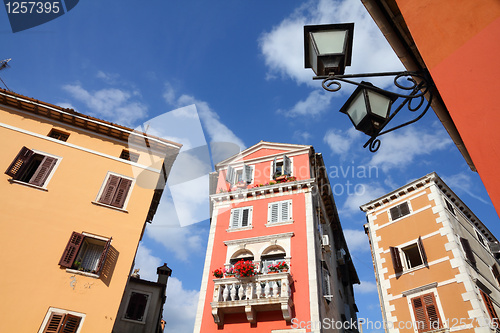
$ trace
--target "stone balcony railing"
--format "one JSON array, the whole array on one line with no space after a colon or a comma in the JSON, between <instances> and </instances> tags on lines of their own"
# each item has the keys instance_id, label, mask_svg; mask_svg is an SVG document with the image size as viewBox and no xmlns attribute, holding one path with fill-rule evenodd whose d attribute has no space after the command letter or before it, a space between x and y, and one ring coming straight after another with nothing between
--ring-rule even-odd
<instances>
[{"instance_id":1,"label":"stone balcony railing","mask_svg":"<svg viewBox=\"0 0 500 333\"><path fill-rule=\"evenodd\" d=\"M224 320L224 314L233 313L245 313L248 321L252 323L256 323L256 313L263 311L281 310L283 314L283 318L287 321L291 321L291 309L293 306L291 286L293 282L291 275L287 272L280 272L280 273L260 275L247 278L227 278L215 279L213 299L211 303L212 313L215 323L223 326Z\"/></svg>"}]
</instances>

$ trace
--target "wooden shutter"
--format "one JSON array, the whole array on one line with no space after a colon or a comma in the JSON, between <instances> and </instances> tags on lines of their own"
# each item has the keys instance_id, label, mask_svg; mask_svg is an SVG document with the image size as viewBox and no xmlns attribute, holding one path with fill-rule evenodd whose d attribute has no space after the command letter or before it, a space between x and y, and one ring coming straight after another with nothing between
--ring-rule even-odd
<instances>
[{"instance_id":1,"label":"wooden shutter","mask_svg":"<svg viewBox=\"0 0 500 333\"><path fill-rule=\"evenodd\" d=\"M395 220L401 216L399 212L399 207L397 206L392 208L391 208L389 212L390 212L391 218L393 220Z\"/></svg>"},{"instance_id":2,"label":"wooden shutter","mask_svg":"<svg viewBox=\"0 0 500 333\"><path fill-rule=\"evenodd\" d=\"M480 292L486 307L489 315L493 322L491 323L493 324L497 324L498 326L498 318L497 314L490 297L484 292L481 289Z\"/></svg>"},{"instance_id":3,"label":"wooden shutter","mask_svg":"<svg viewBox=\"0 0 500 333\"><path fill-rule=\"evenodd\" d=\"M472 249L469 242L466 238L460 237L460 240L463 248L466 255L466 258L474 265L476 264L476 260L473 253Z\"/></svg>"},{"instance_id":4,"label":"wooden shutter","mask_svg":"<svg viewBox=\"0 0 500 333\"><path fill-rule=\"evenodd\" d=\"M252 181L252 166L246 165L243 166L242 180L247 183L251 183Z\"/></svg>"},{"instance_id":5,"label":"wooden shutter","mask_svg":"<svg viewBox=\"0 0 500 333\"><path fill-rule=\"evenodd\" d=\"M283 155L283 175L291 175L291 162L290 158L285 155Z\"/></svg>"},{"instance_id":6,"label":"wooden shutter","mask_svg":"<svg viewBox=\"0 0 500 333\"><path fill-rule=\"evenodd\" d=\"M100 276L101 273L103 268L106 261L107 256L112 238L110 238L107 243L106 243L99 259L99 261L96 270L96 274Z\"/></svg>"},{"instance_id":7,"label":"wooden shutter","mask_svg":"<svg viewBox=\"0 0 500 333\"><path fill-rule=\"evenodd\" d=\"M277 222L279 218L279 203L270 203L268 207L268 223Z\"/></svg>"},{"instance_id":8,"label":"wooden shutter","mask_svg":"<svg viewBox=\"0 0 500 333\"><path fill-rule=\"evenodd\" d=\"M18 154L11 164L5 172L6 174L10 176L14 179L18 179L22 174L28 163L30 159L34 154L35 153L31 150L23 146Z\"/></svg>"},{"instance_id":9,"label":"wooden shutter","mask_svg":"<svg viewBox=\"0 0 500 333\"><path fill-rule=\"evenodd\" d=\"M418 242L418 248L419 248L422 259L422 263L426 265L427 265L427 258L425 250L423 246L422 240L420 236L419 235Z\"/></svg>"},{"instance_id":10,"label":"wooden shutter","mask_svg":"<svg viewBox=\"0 0 500 333\"><path fill-rule=\"evenodd\" d=\"M228 166L226 174L226 182L228 182L232 185L234 185L235 174L235 170L230 166Z\"/></svg>"},{"instance_id":11,"label":"wooden shutter","mask_svg":"<svg viewBox=\"0 0 500 333\"><path fill-rule=\"evenodd\" d=\"M392 259L393 265L395 272L395 273L399 273L403 271L403 268L400 255L399 253L399 249L396 247L390 247L390 251Z\"/></svg>"},{"instance_id":12,"label":"wooden shutter","mask_svg":"<svg viewBox=\"0 0 500 333\"><path fill-rule=\"evenodd\" d=\"M78 330L81 319L81 317L72 315L70 314L66 314L62 328L61 333L74 333Z\"/></svg>"},{"instance_id":13,"label":"wooden shutter","mask_svg":"<svg viewBox=\"0 0 500 333\"><path fill-rule=\"evenodd\" d=\"M105 204L111 204L112 201L116 192L120 181L120 177L113 175L109 175L107 182L103 190L100 199L99 197L99 202Z\"/></svg>"},{"instance_id":14,"label":"wooden shutter","mask_svg":"<svg viewBox=\"0 0 500 333\"><path fill-rule=\"evenodd\" d=\"M83 243L84 235L76 232L73 232L68 242L61 258L58 264L64 267L71 268L72 265L77 255L82 243Z\"/></svg>"},{"instance_id":15,"label":"wooden shutter","mask_svg":"<svg viewBox=\"0 0 500 333\"><path fill-rule=\"evenodd\" d=\"M45 156L34 174L29 181L29 183L38 186L43 186L50 173L54 167L57 161L57 159L52 157Z\"/></svg>"},{"instance_id":16,"label":"wooden shutter","mask_svg":"<svg viewBox=\"0 0 500 333\"><path fill-rule=\"evenodd\" d=\"M277 158L275 157L272 163L272 169L271 178L273 178L273 180L276 176L277 164Z\"/></svg>"},{"instance_id":17,"label":"wooden shutter","mask_svg":"<svg viewBox=\"0 0 500 333\"><path fill-rule=\"evenodd\" d=\"M240 218L241 209L237 208L238 209L233 209L231 212L231 219L232 217L231 226L232 228L236 228L239 226L239 222Z\"/></svg>"},{"instance_id":18,"label":"wooden shutter","mask_svg":"<svg viewBox=\"0 0 500 333\"><path fill-rule=\"evenodd\" d=\"M281 212L280 222L288 221L290 218L290 212L289 208L291 208L291 201L282 201L280 205L280 214Z\"/></svg>"},{"instance_id":19,"label":"wooden shutter","mask_svg":"<svg viewBox=\"0 0 500 333\"><path fill-rule=\"evenodd\" d=\"M412 299L412 304L414 312L416 324L419 332L424 332L438 329L442 327L442 326L435 299L434 294L430 293Z\"/></svg>"},{"instance_id":20,"label":"wooden shutter","mask_svg":"<svg viewBox=\"0 0 500 333\"><path fill-rule=\"evenodd\" d=\"M493 266L491 268L493 274L495 279L496 279L498 285L500 286L500 273L498 269L498 266L495 264L493 264Z\"/></svg>"},{"instance_id":21,"label":"wooden shutter","mask_svg":"<svg viewBox=\"0 0 500 333\"><path fill-rule=\"evenodd\" d=\"M404 202L398 206L400 210L400 216L404 216L409 214L410 213L409 206L407 202Z\"/></svg>"},{"instance_id":22,"label":"wooden shutter","mask_svg":"<svg viewBox=\"0 0 500 333\"><path fill-rule=\"evenodd\" d=\"M65 315L60 313L52 312L47 323L43 332L44 333L58 333L60 328L62 327L63 321Z\"/></svg>"},{"instance_id":23,"label":"wooden shutter","mask_svg":"<svg viewBox=\"0 0 500 333\"><path fill-rule=\"evenodd\" d=\"M132 180L124 178L120 178L120 181L115 193L115 194L111 202L111 205L115 207L122 208L123 208L128 193L132 183Z\"/></svg>"}]
</instances>

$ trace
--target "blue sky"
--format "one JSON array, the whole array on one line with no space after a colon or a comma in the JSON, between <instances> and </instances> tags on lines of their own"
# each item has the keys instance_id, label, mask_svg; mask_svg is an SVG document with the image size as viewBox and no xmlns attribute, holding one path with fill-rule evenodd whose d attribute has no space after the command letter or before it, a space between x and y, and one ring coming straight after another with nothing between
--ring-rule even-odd
<instances>
[{"instance_id":1,"label":"blue sky","mask_svg":"<svg viewBox=\"0 0 500 333\"><path fill-rule=\"evenodd\" d=\"M375 321L381 318L380 309L367 238L362 230L366 219L358 206L435 170L496 236L500 233L498 217L478 176L470 170L435 115L431 112L418 122L383 138L380 150L374 154L362 148L366 137L354 130L348 118L338 111L354 88L345 86L337 93L324 92L319 81L312 81L313 72L304 69L302 31L303 24L355 22L352 66L345 73L376 72L403 68L359 0L277 1L150 1L143 3L127 0L116 2L82 0L73 10L50 22L18 33L11 32L5 9L0 10L1 59L12 58L11 68L1 71L0 76L10 89L18 93L132 127L146 123L167 137L181 140L189 149L201 146L206 142L232 142L244 149L262 140L313 145L316 151L322 153L328 169L344 231L362 284L355 288L360 317ZM148 227L139 251L136 264L143 278L155 280L156 267L166 262L174 270L168 286L164 316L167 321L167 332L192 332L208 234L208 221L198 221L192 216L188 226L175 213L182 214L188 193L173 190L166 193L153 223ZM194 104L198 115L182 126L182 131L166 130L168 121L160 117L167 112ZM191 198L202 206L207 197L199 195ZM182 108L174 116L185 115L193 110ZM372 81L382 86L389 84L387 80ZM176 192L181 201L173 201ZM371 172L359 173L370 168Z\"/></svg>"}]
</instances>

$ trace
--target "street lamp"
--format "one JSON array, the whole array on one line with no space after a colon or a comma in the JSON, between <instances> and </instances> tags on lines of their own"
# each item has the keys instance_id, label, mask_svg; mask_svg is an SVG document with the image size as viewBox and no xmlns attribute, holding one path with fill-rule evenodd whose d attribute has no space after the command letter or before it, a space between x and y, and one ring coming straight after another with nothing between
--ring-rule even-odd
<instances>
[{"instance_id":1,"label":"street lamp","mask_svg":"<svg viewBox=\"0 0 500 333\"><path fill-rule=\"evenodd\" d=\"M341 89L341 81L358 86L354 92L339 111L348 115L356 129L371 137L363 147L369 146L371 152L377 151L380 146L380 141L377 137L418 121L427 111L430 107L433 95L431 89L432 81L427 72L412 72L406 71L378 73L352 74L344 74L346 66L351 64L352 43L354 23L338 24L304 26L305 68L312 68L316 75L313 79L321 79L323 88L328 91L334 92ZM394 85L405 93L393 92L379 88L366 81L357 82L350 79L357 78L378 77L394 76ZM419 110L425 106L417 117L409 121L386 130L383 129L405 105L411 113ZM392 105L400 98L402 99L400 104L391 112Z\"/></svg>"}]
</instances>

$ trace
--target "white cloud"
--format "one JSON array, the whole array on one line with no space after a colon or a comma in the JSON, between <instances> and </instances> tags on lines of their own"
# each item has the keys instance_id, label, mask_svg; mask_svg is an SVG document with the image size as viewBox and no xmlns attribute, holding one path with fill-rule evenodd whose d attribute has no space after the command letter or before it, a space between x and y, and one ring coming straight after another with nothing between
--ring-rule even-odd
<instances>
[{"instance_id":1,"label":"white cloud","mask_svg":"<svg viewBox=\"0 0 500 333\"><path fill-rule=\"evenodd\" d=\"M356 212L360 212L360 206L369 202L385 194L386 192L380 184L368 184L359 183L355 184L351 184L351 187L347 187L345 191L347 198L343 205L341 214L351 215L351 214Z\"/></svg>"},{"instance_id":2,"label":"white cloud","mask_svg":"<svg viewBox=\"0 0 500 333\"><path fill-rule=\"evenodd\" d=\"M309 143L312 136L309 132L297 130L297 131L294 132L293 136L294 140L298 141L298 142L307 144Z\"/></svg>"},{"instance_id":3,"label":"white cloud","mask_svg":"<svg viewBox=\"0 0 500 333\"><path fill-rule=\"evenodd\" d=\"M360 137L360 133L353 128L349 128L348 130L344 131L337 129L332 129L328 130L323 139L323 141L327 144L334 154L343 155L350 151L352 143L358 138Z\"/></svg>"},{"instance_id":4,"label":"white cloud","mask_svg":"<svg viewBox=\"0 0 500 333\"><path fill-rule=\"evenodd\" d=\"M331 100L334 95L328 92L320 90L313 90L305 100L300 101L296 103L292 109L286 111L284 110L277 111L289 117L302 116L306 115L309 116L316 116L330 109L330 104Z\"/></svg>"},{"instance_id":5,"label":"white cloud","mask_svg":"<svg viewBox=\"0 0 500 333\"><path fill-rule=\"evenodd\" d=\"M174 277L170 277L167 286L167 298L164 309L164 318L167 323L165 332L191 332L193 331L199 296L199 291L195 290L190 290L184 289L181 281Z\"/></svg>"},{"instance_id":6,"label":"white cloud","mask_svg":"<svg viewBox=\"0 0 500 333\"><path fill-rule=\"evenodd\" d=\"M157 268L164 264L161 259L152 255L152 251L149 249L141 242L138 248L137 253L135 258L135 262L134 269L140 269L139 274L141 279L156 282L158 276L156 273Z\"/></svg>"},{"instance_id":7,"label":"white cloud","mask_svg":"<svg viewBox=\"0 0 500 333\"><path fill-rule=\"evenodd\" d=\"M72 97L81 102L90 110L86 113L99 118L127 126L131 126L139 120L143 118L147 115L147 106L136 100L139 95L138 91L129 91L112 88L103 89L91 92L85 89L79 84L68 84L63 87Z\"/></svg>"},{"instance_id":8,"label":"white cloud","mask_svg":"<svg viewBox=\"0 0 500 333\"><path fill-rule=\"evenodd\" d=\"M449 137L446 132L442 130L430 132L423 128L416 129L410 126L385 135L380 138L381 142L380 148L372 157L370 164L380 167L385 172L395 168L403 168L415 162L416 158L424 155L428 155L434 152L447 149L452 145L452 141Z\"/></svg>"},{"instance_id":9,"label":"white cloud","mask_svg":"<svg viewBox=\"0 0 500 333\"><path fill-rule=\"evenodd\" d=\"M271 78L277 76L288 77L299 83L305 83L312 86L318 86L312 81L313 71L304 69L303 40L303 25L308 24L319 24L355 22L352 65L346 69L346 73L363 73L399 70L403 69L401 63L364 7L359 0L347 0L343 1L327 0L315 1L311 0L300 7L292 14L268 32L262 34L259 40L259 45L269 71L267 76ZM389 83L389 79L378 80L378 84Z\"/></svg>"},{"instance_id":10,"label":"white cloud","mask_svg":"<svg viewBox=\"0 0 500 333\"><path fill-rule=\"evenodd\" d=\"M355 294L356 293L363 294L372 293L376 293L377 291L377 286L374 282L368 281L360 281L360 284L358 285L354 285Z\"/></svg>"},{"instance_id":11,"label":"white cloud","mask_svg":"<svg viewBox=\"0 0 500 333\"><path fill-rule=\"evenodd\" d=\"M365 252L370 250L369 244L367 236L363 230L351 229L344 229L344 236L348 245L349 250L351 253L360 252Z\"/></svg>"},{"instance_id":12,"label":"white cloud","mask_svg":"<svg viewBox=\"0 0 500 333\"><path fill-rule=\"evenodd\" d=\"M455 192L461 191L476 199L485 204L491 205L490 202L475 194L473 192L478 181L473 180L469 171L468 173L459 173L454 175L443 177L443 179L448 186Z\"/></svg>"}]
</instances>

